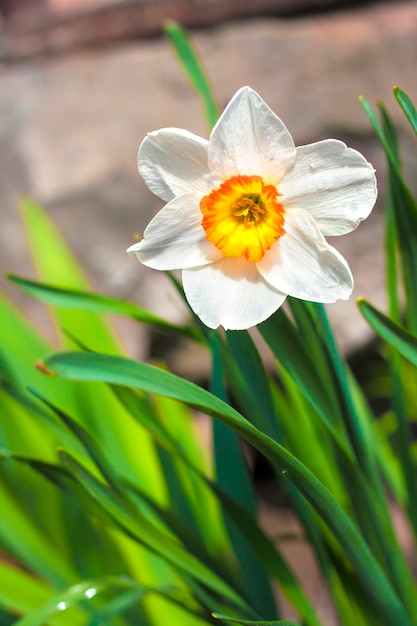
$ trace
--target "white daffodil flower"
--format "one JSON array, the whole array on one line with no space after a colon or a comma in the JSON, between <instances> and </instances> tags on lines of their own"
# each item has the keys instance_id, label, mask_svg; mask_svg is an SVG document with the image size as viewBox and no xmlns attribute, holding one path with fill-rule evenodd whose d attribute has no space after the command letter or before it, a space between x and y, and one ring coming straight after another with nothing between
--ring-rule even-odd
<instances>
[{"instance_id":1,"label":"white daffodil flower","mask_svg":"<svg viewBox=\"0 0 417 626\"><path fill-rule=\"evenodd\" d=\"M143 239L127 250L145 265L158 270L182 269L183 285L186 297L192 309L208 327L236 330L249 328L265 320L281 306L288 295L305 300L327 303L349 298L353 287L352 275L345 259L325 241L325 236L344 234L354 230L369 214L376 200L376 182L373 168L360 153L337 140L331 139L296 148L287 128L255 91L245 86L235 94L216 124L208 141L182 129L166 128L148 134L140 146L138 158L139 170L150 190L167 203L146 228Z\"/></svg>"}]
</instances>

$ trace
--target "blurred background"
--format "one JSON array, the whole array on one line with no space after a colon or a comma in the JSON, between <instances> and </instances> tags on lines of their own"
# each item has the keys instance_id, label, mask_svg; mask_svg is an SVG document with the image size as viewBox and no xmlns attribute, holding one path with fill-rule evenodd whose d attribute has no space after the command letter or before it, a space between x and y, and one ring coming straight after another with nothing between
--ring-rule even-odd
<instances>
[{"instance_id":1,"label":"blurred background","mask_svg":"<svg viewBox=\"0 0 417 626\"><path fill-rule=\"evenodd\" d=\"M166 126L182 127L206 137L208 133L199 101L188 85L162 29L167 19L176 19L187 28L204 62L222 108L238 88L246 84L254 87L286 124L299 145L333 136L362 151L376 169L380 192L379 202L371 217L354 233L333 242L346 257L355 276L355 296L364 295L377 305L384 308L383 241L382 211L385 169L383 154L357 98L361 93L373 103L382 98L399 126L405 163L411 185L416 189L416 144L392 95L392 86L398 85L417 101L417 1L264 0L0 0L0 249L1 287L43 325L43 309L9 287L3 277L5 271L34 276L15 204L22 194L30 194L43 204L81 261L97 290L133 300L177 321L186 314L163 274L147 270L124 252L162 204L146 188L136 170L137 149L146 132ZM343 349L351 354L361 348L371 337L352 300L328 306ZM189 353L178 364L183 374L201 375L207 365ZM134 356L146 354L146 339L121 330Z\"/></svg>"}]
</instances>

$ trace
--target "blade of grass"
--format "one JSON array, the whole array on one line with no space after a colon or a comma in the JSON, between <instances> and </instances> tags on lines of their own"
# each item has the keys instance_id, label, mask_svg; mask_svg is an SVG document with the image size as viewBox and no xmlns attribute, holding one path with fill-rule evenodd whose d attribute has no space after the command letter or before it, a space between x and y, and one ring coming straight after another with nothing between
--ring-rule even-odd
<instances>
[{"instance_id":1,"label":"blade of grass","mask_svg":"<svg viewBox=\"0 0 417 626\"><path fill-rule=\"evenodd\" d=\"M417 112L415 107L413 103L408 96L403 90L396 86L393 90L394 95L397 101L402 109L414 131L417 135Z\"/></svg>"},{"instance_id":2,"label":"blade of grass","mask_svg":"<svg viewBox=\"0 0 417 626\"><path fill-rule=\"evenodd\" d=\"M299 582L275 545L261 530L243 508L218 487L215 482L210 482L212 488L221 501L226 513L244 538L256 553L271 577L279 583L284 593L302 617L306 626L320 626L320 622L313 607Z\"/></svg>"},{"instance_id":3,"label":"blade of grass","mask_svg":"<svg viewBox=\"0 0 417 626\"><path fill-rule=\"evenodd\" d=\"M125 316L141 323L149 324L157 328L196 339L196 332L192 329L173 324L155 315L147 310L127 301L86 291L53 286L42 283L11 274L6 278L22 291L30 296L53 306L78 311L85 311L91 313L109 314Z\"/></svg>"},{"instance_id":4,"label":"blade of grass","mask_svg":"<svg viewBox=\"0 0 417 626\"><path fill-rule=\"evenodd\" d=\"M192 42L182 27L174 21L169 21L165 23L165 31L174 49L180 63L191 85L203 102L206 120L210 129L214 126L219 116L219 109L202 63Z\"/></svg>"},{"instance_id":5,"label":"blade of grass","mask_svg":"<svg viewBox=\"0 0 417 626\"><path fill-rule=\"evenodd\" d=\"M91 432L98 437L119 468L124 468L125 477L140 478L150 491L159 492L162 500L166 494L164 480L153 444L149 439L148 434L130 419L108 389L88 386L70 388L77 404L77 411L70 411L72 415L91 428ZM36 268L41 280L66 288L85 291L89 289L88 281L76 258L66 244L63 238L40 205L29 198L24 198L19 206ZM96 312L51 307L58 328L67 331L60 334L64 342L73 346L72 340L67 340L70 335L74 336L78 343L97 350L113 354L122 352L120 342L112 327ZM136 440L141 440L141 459L137 454ZM53 402L65 409L69 406L60 402Z\"/></svg>"},{"instance_id":6,"label":"blade of grass","mask_svg":"<svg viewBox=\"0 0 417 626\"><path fill-rule=\"evenodd\" d=\"M212 613L213 617L229 622L241 624L244 626L301 626L294 622L286 620L256 621L245 620L238 618L230 617L226 615L219 613Z\"/></svg>"},{"instance_id":7,"label":"blade of grass","mask_svg":"<svg viewBox=\"0 0 417 626\"><path fill-rule=\"evenodd\" d=\"M363 298L359 298L357 302L359 309L366 320L376 333L387 343L401 354L404 358L417 367L417 336L411 333L405 328L392 320Z\"/></svg>"},{"instance_id":8,"label":"blade of grass","mask_svg":"<svg viewBox=\"0 0 417 626\"><path fill-rule=\"evenodd\" d=\"M20 562L32 571L37 573L57 585L64 585L76 580L77 573L69 563L60 554L58 547L53 541L34 524L32 519L14 497L3 488L1 495L2 519L6 521L0 525L0 539L2 546ZM0 458L1 463L10 462L10 453L4 453Z\"/></svg>"},{"instance_id":9,"label":"blade of grass","mask_svg":"<svg viewBox=\"0 0 417 626\"><path fill-rule=\"evenodd\" d=\"M203 475L212 475L211 464L200 443L195 441L194 437L190 436L190 425L188 421L196 416L188 415L187 420L188 427L180 428L181 416L177 420L178 407L185 408L169 398L157 397L148 397L132 389L119 386L112 386L113 391L118 399L126 408L130 415L142 425L153 437L159 448L164 448L170 456L183 458L189 466L197 467ZM196 535L203 535L207 551L220 563L225 563L224 554L230 550L230 544L226 534L217 502L213 500L212 494L203 492L200 481L195 487L193 483L193 493L191 499L187 502L195 509ZM190 495L187 484L184 491ZM171 410L173 404L177 405L175 411Z\"/></svg>"},{"instance_id":10,"label":"blade of grass","mask_svg":"<svg viewBox=\"0 0 417 626\"><path fill-rule=\"evenodd\" d=\"M137 600L141 600L148 590L138 585L135 581L131 580L126 576L114 576L100 579L81 581L70 587L57 593L45 603L41 606L29 612L23 617L15 622L15 626L42 626L58 615L63 615L63 611L71 610L71 623L78 624L82 624L86 622L82 612L80 615L81 607L93 604L100 595L106 592L133 589L139 592ZM89 618L94 620L94 616L99 614L99 609L92 605L90 610L92 614ZM78 612L73 612L76 607Z\"/></svg>"},{"instance_id":11,"label":"blade of grass","mask_svg":"<svg viewBox=\"0 0 417 626\"><path fill-rule=\"evenodd\" d=\"M82 269L61 235L40 205L30 198L26 197L19 202L19 208L34 266L41 280L53 284L72 289L88 290L89 283ZM119 353L121 349L120 341L113 329L98 316L84 311L70 311L53 308L51 312L58 331L64 328L68 330L80 340L91 347L111 353Z\"/></svg>"},{"instance_id":12,"label":"blade of grass","mask_svg":"<svg viewBox=\"0 0 417 626\"><path fill-rule=\"evenodd\" d=\"M258 326L259 331L275 356L292 378L302 393L320 418L325 428L331 436L340 453L353 463L354 458L346 436L341 433L334 415L338 410L326 389L324 380L320 376L316 369L315 365L307 348L302 341L296 329L283 310L279 309L273 316Z\"/></svg>"},{"instance_id":13,"label":"blade of grass","mask_svg":"<svg viewBox=\"0 0 417 626\"><path fill-rule=\"evenodd\" d=\"M54 592L53 588L47 583L27 572L17 565L4 561L0 560L0 606L4 607L16 613L24 613L46 602ZM21 592L24 588L24 593Z\"/></svg>"},{"instance_id":14,"label":"blade of grass","mask_svg":"<svg viewBox=\"0 0 417 626\"><path fill-rule=\"evenodd\" d=\"M280 430L271 393L270 384L265 368L253 340L247 331L226 331L227 344L222 351L222 357L225 361L228 375L228 380L234 388L235 399L239 406L244 407L257 427L280 442ZM235 368L240 371L240 378L236 380ZM252 381L249 386L246 381Z\"/></svg>"}]
</instances>

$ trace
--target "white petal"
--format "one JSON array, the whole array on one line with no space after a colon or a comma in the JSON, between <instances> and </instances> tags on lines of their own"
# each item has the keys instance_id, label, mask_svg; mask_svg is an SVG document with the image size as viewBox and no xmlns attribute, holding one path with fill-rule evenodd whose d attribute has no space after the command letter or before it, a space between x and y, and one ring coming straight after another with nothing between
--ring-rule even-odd
<instances>
[{"instance_id":1,"label":"white petal","mask_svg":"<svg viewBox=\"0 0 417 626\"><path fill-rule=\"evenodd\" d=\"M166 205L151 221L145 230L143 239L129 248L128 253L136 256L145 265L158 270L167 270L187 268L211 263L222 257L222 253L210 242L206 239L204 230L201 225L202 215L199 209L200 194L192 193L178 197Z\"/></svg>"},{"instance_id":2,"label":"white petal","mask_svg":"<svg viewBox=\"0 0 417 626\"><path fill-rule=\"evenodd\" d=\"M293 165L295 158L295 146L291 135L283 123L267 105L257 93L247 86L238 91L228 105L211 133L208 149L209 161L209 168L224 180L234 175L258 175L263 177L267 183L277 184L288 169Z\"/></svg>"},{"instance_id":3,"label":"white petal","mask_svg":"<svg viewBox=\"0 0 417 626\"><path fill-rule=\"evenodd\" d=\"M208 172L207 159L207 141L185 130L170 128L166 128L148 134L140 146L138 156L138 168L148 187L153 193L165 201L169 201L179 195L194 191L200 191L202 196L213 188L213 176Z\"/></svg>"},{"instance_id":4,"label":"white petal","mask_svg":"<svg viewBox=\"0 0 417 626\"><path fill-rule=\"evenodd\" d=\"M236 330L246 329L265 320L281 306L287 296L275 289L264 281L258 272L255 264L249 262L242 258L225 258L213 264L198 268L185 270L183 274L183 285L186 297L191 307L204 324L211 328L216 328L221 324L225 329Z\"/></svg>"},{"instance_id":5,"label":"white petal","mask_svg":"<svg viewBox=\"0 0 417 626\"><path fill-rule=\"evenodd\" d=\"M297 157L294 166L285 176L280 185L279 191L283 194L281 200L287 208L297 208L309 210L324 235L338 235L350 232L356 228L360 222L367 217L374 206L377 194L376 181L373 168L358 151L349 148L341 141L330 139L297 148Z\"/></svg>"},{"instance_id":6,"label":"white petal","mask_svg":"<svg viewBox=\"0 0 417 626\"><path fill-rule=\"evenodd\" d=\"M284 227L286 232L271 248L257 265L259 271L266 280L277 289L297 298L317 302L333 302L339 299L347 299L351 294L353 287L353 281L351 273L345 259L331 246L326 242L314 220L307 211L297 210L291 210L286 215Z\"/></svg>"}]
</instances>

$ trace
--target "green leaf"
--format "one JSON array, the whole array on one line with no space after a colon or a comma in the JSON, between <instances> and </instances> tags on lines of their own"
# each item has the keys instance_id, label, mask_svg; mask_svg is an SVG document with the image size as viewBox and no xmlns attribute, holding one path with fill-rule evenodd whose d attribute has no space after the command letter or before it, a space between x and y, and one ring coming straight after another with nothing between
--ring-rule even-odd
<instances>
[{"instance_id":1,"label":"green leaf","mask_svg":"<svg viewBox=\"0 0 417 626\"><path fill-rule=\"evenodd\" d=\"M390 199L393 205L393 213L392 217L395 222L395 227L397 238L397 246L401 258L406 296L406 309L408 325L412 331L417 332L417 288L415 278L417 274L417 203L403 177L399 160L395 129L383 105L379 105L383 120L383 124L381 124L367 101L362 97L361 101L366 113L369 117L386 154L388 162Z\"/></svg>"},{"instance_id":2,"label":"green leaf","mask_svg":"<svg viewBox=\"0 0 417 626\"><path fill-rule=\"evenodd\" d=\"M53 583L58 585L67 584L75 580L77 574L69 562L63 558L59 547L45 530L36 525L23 503L16 501L15 496L3 487L1 491L1 506L2 516L7 522L0 525L0 535L1 545L21 563ZM14 463L9 453L0 458L0 478L4 468L3 464Z\"/></svg>"},{"instance_id":3,"label":"green leaf","mask_svg":"<svg viewBox=\"0 0 417 626\"><path fill-rule=\"evenodd\" d=\"M34 265L41 281L67 288L74 289L88 290L89 283L77 260L67 245L64 239L40 205L31 198L25 197L18 203ZM83 311L78 311L52 308L52 314L58 331L65 329L90 348L105 351L111 353L120 353L121 349L120 341L114 330L97 315ZM64 334L63 341L67 339Z\"/></svg>"},{"instance_id":4,"label":"green leaf","mask_svg":"<svg viewBox=\"0 0 417 626\"><path fill-rule=\"evenodd\" d=\"M249 474L249 470L240 443L234 431L220 421L216 420L213 425L213 444L216 479L220 487L237 501L248 513L252 518L256 518L256 507L252 483ZM276 606L269 581L264 568L248 544L243 541L238 528L230 524L226 516L226 525L234 553L240 565L241 570L245 573L244 579L246 590L245 595L260 614L264 612L271 616L276 615ZM227 397L227 392L224 385L223 366L220 347L222 340L219 334L211 333L212 366L211 387L211 392L225 401Z\"/></svg>"},{"instance_id":5,"label":"green leaf","mask_svg":"<svg viewBox=\"0 0 417 626\"><path fill-rule=\"evenodd\" d=\"M406 93L398 87L394 87L393 91L396 99L403 111L411 125L415 133L417 134L417 113L416 109L414 105Z\"/></svg>"},{"instance_id":6,"label":"green leaf","mask_svg":"<svg viewBox=\"0 0 417 626\"><path fill-rule=\"evenodd\" d=\"M271 391L271 384L260 355L250 334L246 331L226 331L227 344L222 350L222 358L226 361L227 377L232 387L236 401L241 408L246 407L246 411L255 425L261 430L275 439L280 440L280 430ZM247 381L252 381L248 386ZM240 373L238 377L236 370Z\"/></svg>"},{"instance_id":7,"label":"green leaf","mask_svg":"<svg viewBox=\"0 0 417 626\"><path fill-rule=\"evenodd\" d=\"M11 611L19 613L24 613L46 602L50 597L54 590L45 582L37 578L16 565L0 559L0 606L4 607Z\"/></svg>"},{"instance_id":8,"label":"green leaf","mask_svg":"<svg viewBox=\"0 0 417 626\"><path fill-rule=\"evenodd\" d=\"M240 533L241 537L254 551L268 573L281 587L283 592L303 619L306 626L320 626L320 622L313 607L299 582L276 546L263 532L257 524L240 505L231 498L214 482L208 481L212 489L218 496L227 515Z\"/></svg>"},{"instance_id":9,"label":"green leaf","mask_svg":"<svg viewBox=\"0 0 417 626\"><path fill-rule=\"evenodd\" d=\"M18 309L0 293L0 377L12 388L21 389L28 384L33 384L42 389L50 388L50 381L34 368L34 363L39 356L52 348L51 344L45 339L21 313ZM65 397L64 389L69 387L65 383L60 385L60 389L54 391Z\"/></svg>"},{"instance_id":10,"label":"green leaf","mask_svg":"<svg viewBox=\"0 0 417 626\"><path fill-rule=\"evenodd\" d=\"M138 363L124 358L93 354L69 353L62 353L48 356L44 362L45 370L70 379L96 381L100 380L113 384L129 386L141 390L164 395L182 401L218 418L233 428L272 462L279 472L284 471L286 477L309 501L328 526L344 550L376 611L382 616L388 626L411 626L412 622L366 543L351 521L328 491L303 464L284 448L260 431L233 408L203 389L174 375L143 363Z\"/></svg>"},{"instance_id":11,"label":"green leaf","mask_svg":"<svg viewBox=\"0 0 417 626\"><path fill-rule=\"evenodd\" d=\"M369 324L377 334L381 338L412 364L417 367L417 337L409 332L402 326L393 321L370 303L362 298L358 298L358 306L360 311Z\"/></svg>"},{"instance_id":12,"label":"green leaf","mask_svg":"<svg viewBox=\"0 0 417 626\"><path fill-rule=\"evenodd\" d=\"M286 620L278 620L258 621L254 621L244 620L239 618L235 618L219 613L212 613L212 616L217 619L221 619L225 621L241 624L244 626L301 626L294 622Z\"/></svg>"},{"instance_id":13,"label":"green leaf","mask_svg":"<svg viewBox=\"0 0 417 626\"><path fill-rule=\"evenodd\" d=\"M309 351L302 341L296 329L283 310L279 309L273 316L258 326L259 331L277 359L282 365L294 381L304 396L314 409L340 451L348 459L353 460L352 452L345 437L340 434L340 422L339 407L334 401L332 396L327 392L325 380L321 378Z\"/></svg>"},{"instance_id":14,"label":"green leaf","mask_svg":"<svg viewBox=\"0 0 417 626\"><path fill-rule=\"evenodd\" d=\"M61 450L60 455L65 465L90 496L119 526L133 538L146 546L179 569L183 570L227 599L233 604L247 610L245 603L227 584L191 554L178 542L161 530L139 511L135 510L118 495L110 490L67 453Z\"/></svg>"},{"instance_id":15,"label":"green leaf","mask_svg":"<svg viewBox=\"0 0 417 626\"><path fill-rule=\"evenodd\" d=\"M168 36L183 69L191 85L202 100L204 105L205 116L210 129L214 126L219 116L219 109L202 63L194 46L187 34L176 21L170 21L165 23L165 31Z\"/></svg>"},{"instance_id":16,"label":"green leaf","mask_svg":"<svg viewBox=\"0 0 417 626\"><path fill-rule=\"evenodd\" d=\"M417 490L415 478L415 467L413 462L411 449L412 433L412 426L404 395L403 379L403 368L399 354L417 368L417 337L395 322L381 312L364 299L358 299L358 307L367 321L373 329L394 351L391 355L390 360L392 387L392 403L397 417L396 442L396 456L401 459L400 468L402 472L406 489L406 505L415 539L417 542Z\"/></svg>"},{"instance_id":17,"label":"green leaf","mask_svg":"<svg viewBox=\"0 0 417 626\"><path fill-rule=\"evenodd\" d=\"M127 499L131 503L139 503L140 510L148 512L153 518L168 534L170 530L178 535L185 545L191 545L191 540L195 540L193 554L199 549L208 558L206 553L200 544L196 541L202 531L205 542L212 533L212 529L205 529L205 517L210 522L217 522L209 514L206 507L200 512L195 527L191 528L184 523L195 500L199 506L207 504L207 497L203 491L207 493L207 487L200 478L197 493L190 493L190 484L189 477L178 485L179 497L172 502L170 509L162 508L139 488L136 484L128 483L119 475L116 468L98 442L85 428L65 413L34 392L74 434L83 445L110 486L120 496ZM175 461L178 454L174 440L168 432L167 436L172 449L166 459L172 462L170 466L165 468L165 473L169 473L167 480L171 490L172 484L178 477L175 465ZM42 472L60 486L65 488L66 475L61 472L57 475L57 469L31 462L34 468ZM175 513L180 498L185 498L184 509L179 511L176 518ZM173 409L173 401L169 404ZM162 430L158 429L158 435ZM211 565L215 564L212 560Z\"/></svg>"},{"instance_id":18,"label":"green leaf","mask_svg":"<svg viewBox=\"0 0 417 626\"><path fill-rule=\"evenodd\" d=\"M398 173L399 170L398 156L392 145L389 141L381 124L374 112L369 102L362 96L360 96L359 100L365 112L370 120L379 140L383 147L387 157L390 163Z\"/></svg>"},{"instance_id":19,"label":"green leaf","mask_svg":"<svg viewBox=\"0 0 417 626\"><path fill-rule=\"evenodd\" d=\"M113 391L132 416L136 420L152 435L159 448L167 451L167 458L172 457L172 462L175 466L178 460L185 461L188 467L199 470L202 476L211 475L212 468L195 429L195 417L189 408L169 398L160 396L147 397L143 393L122 386L112 386ZM223 555L231 548L223 526L218 505L211 491L207 491L197 478L197 485L194 472L187 475L177 468L182 487L181 497L185 510L180 517L188 518L194 514L195 531L193 535L204 537L205 547L218 563L226 564ZM171 495L169 505L175 509L180 506L177 498L174 503ZM167 476L167 489L171 478Z\"/></svg>"},{"instance_id":20,"label":"green leaf","mask_svg":"<svg viewBox=\"0 0 417 626\"><path fill-rule=\"evenodd\" d=\"M137 476L149 485L149 491L156 490L163 494L164 478L161 474L154 447L149 441L147 434L132 421L108 389L88 386L73 385L67 389L67 395L57 400L48 393L44 393L45 381L51 382L44 378L42 388L30 379L26 381L59 407L66 410L83 424L88 425L93 435L98 437L119 468L123 468L124 476L129 477ZM19 205L35 264L41 279L65 289L88 292L89 284L78 262L53 224L41 207L33 199L25 198ZM58 307L53 303L52 310L58 328L68 332L61 332L62 341L68 342L68 333L75 338L79 344L112 354L122 351L119 339L111 327L97 311L77 310ZM142 444L140 461L138 457L136 441L139 436ZM52 290L48 297L58 298L58 294ZM146 477L139 467L147 466ZM26 283L26 287L33 290L36 286ZM105 423L102 416L107 416Z\"/></svg>"},{"instance_id":21,"label":"green leaf","mask_svg":"<svg viewBox=\"0 0 417 626\"><path fill-rule=\"evenodd\" d=\"M33 394L49 408L68 428L82 444L104 477L116 492L123 490L121 480L113 464L109 460L100 444L97 441L85 428L65 412L55 406L35 390L31 390Z\"/></svg>"},{"instance_id":22,"label":"green leaf","mask_svg":"<svg viewBox=\"0 0 417 626\"><path fill-rule=\"evenodd\" d=\"M71 617L71 624L80 624L85 623L84 619L80 621L82 615L78 612L74 613L74 608L80 605L84 607L94 603L101 594L112 592L119 592L125 590L135 590L137 594L133 601L139 602L149 590L140 586L139 584L125 576L112 576L110 577L94 580L81 581L70 587L57 593L40 607L29 612L22 618L15 622L15 626L42 626L46 623L53 617L57 615L64 615L68 609L71 609L70 613ZM99 614L99 609L93 606L88 610L95 614Z\"/></svg>"},{"instance_id":23,"label":"green leaf","mask_svg":"<svg viewBox=\"0 0 417 626\"><path fill-rule=\"evenodd\" d=\"M309 626L319 626L314 609L305 594L302 588L276 547L259 528L256 522L234 499L229 497L218 485L206 477L206 469L201 463L202 453L194 448L189 451L183 446L187 443L185 434L176 441L168 427L177 426L180 421L172 412L172 400L167 407L171 407L166 425L150 416L146 418L147 412L146 408L138 396L133 390L117 386L117 391L129 405L135 416L149 429L160 445L163 445L173 459L177 459L189 468L192 474L196 475L198 481L203 481L217 497L226 515L239 531L241 540L249 544L270 575L281 585L284 593ZM202 532L205 544L211 545L210 536L204 526L207 521L218 529L220 521L212 516L209 511L201 489L201 484L197 484L198 490L193 496L189 494L189 503L195 503L203 517L199 523L199 528ZM222 557L216 542L214 543L215 551L215 558L220 561ZM211 532L217 530L211 527ZM196 531L193 536L198 536Z\"/></svg>"},{"instance_id":24,"label":"green leaf","mask_svg":"<svg viewBox=\"0 0 417 626\"><path fill-rule=\"evenodd\" d=\"M109 314L125 316L141 323L150 324L162 330L170 331L196 339L196 334L194 330L173 324L155 315L147 310L127 301L86 291L53 286L10 274L6 277L22 291L33 297L50 305L76 311L85 311L91 313Z\"/></svg>"}]
</instances>

